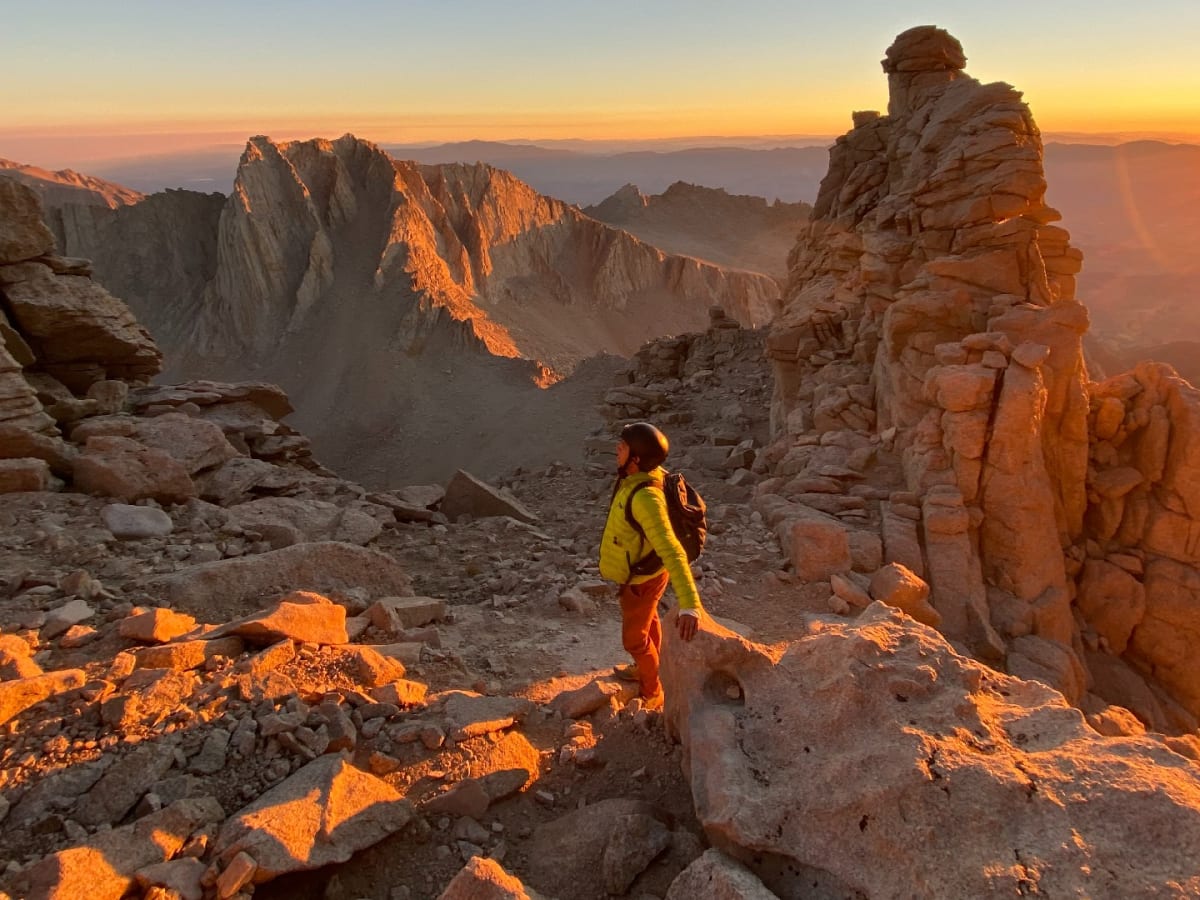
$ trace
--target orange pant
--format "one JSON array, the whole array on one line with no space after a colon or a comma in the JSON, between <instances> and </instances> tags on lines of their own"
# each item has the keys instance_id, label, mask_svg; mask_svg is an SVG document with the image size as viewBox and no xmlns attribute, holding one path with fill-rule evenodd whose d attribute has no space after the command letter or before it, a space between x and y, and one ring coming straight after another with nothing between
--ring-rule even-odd
<instances>
[{"instance_id":1,"label":"orange pant","mask_svg":"<svg viewBox=\"0 0 1200 900\"><path fill-rule=\"evenodd\" d=\"M620 589L619 598L622 617L622 641L624 649L629 652L637 666L640 678L640 690L643 697L653 696L661 690L659 679L659 665L662 631L657 609L657 605L669 582L669 574L664 570L657 576L643 583L623 585Z\"/></svg>"}]
</instances>

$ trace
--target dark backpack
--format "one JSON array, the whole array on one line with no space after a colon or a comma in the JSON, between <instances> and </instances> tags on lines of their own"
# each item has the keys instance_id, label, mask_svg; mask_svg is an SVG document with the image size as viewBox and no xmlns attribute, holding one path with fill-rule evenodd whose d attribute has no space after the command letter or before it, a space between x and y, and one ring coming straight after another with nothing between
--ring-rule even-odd
<instances>
[{"instance_id":1,"label":"dark backpack","mask_svg":"<svg viewBox=\"0 0 1200 900\"><path fill-rule=\"evenodd\" d=\"M685 553L689 563L698 558L703 549L707 535L706 504L698 492L687 483L683 475L679 473L668 473L665 477L663 486L670 525ZM664 567L657 553L651 549L650 554L631 566L631 575L638 576L654 574ZM637 530L645 542L645 531L633 516L632 503L634 495L640 490L651 486L649 482L642 482L632 489L626 502L625 513L628 523Z\"/></svg>"}]
</instances>

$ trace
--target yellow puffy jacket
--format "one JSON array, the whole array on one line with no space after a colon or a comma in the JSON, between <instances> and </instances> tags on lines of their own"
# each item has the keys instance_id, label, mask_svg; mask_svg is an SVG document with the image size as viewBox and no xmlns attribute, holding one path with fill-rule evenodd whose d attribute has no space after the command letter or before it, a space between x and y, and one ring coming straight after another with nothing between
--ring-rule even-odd
<instances>
[{"instance_id":1,"label":"yellow puffy jacket","mask_svg":"<svg viewBox=\"0 0 1200 900\"><path fill-rule=\"evenodd\" d=\"M663 562L681 609L700 609L700 599L686 556L671 527L663 491L664 471L659 467L647 473L638 472L620 479L611 503L601 543L599 565L601 576L619 584L644 583L656 575L631 576L630 567L653 550ZM650 486L633 495L632 515L645 531L645 540L627 520L625 510L635 486L648 482Z\"/></svg>"}]
</instances>

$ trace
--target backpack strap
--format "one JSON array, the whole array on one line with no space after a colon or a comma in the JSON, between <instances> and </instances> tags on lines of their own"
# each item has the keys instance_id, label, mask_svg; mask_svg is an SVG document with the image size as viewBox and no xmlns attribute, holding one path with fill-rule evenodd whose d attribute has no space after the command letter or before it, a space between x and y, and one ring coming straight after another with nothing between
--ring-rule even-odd
<instances>
[{"instance_id":1,"label":"backpack strap","mask_svg":"<svg viewBox=\"0 0 1200 900\"><path fill-rule=\"evenodd\" d=\"M633 514L633 498L639 490L656 487L651 482L647 481L636 485L631 489L627 498L624 512L627 522L636 530L639 535L641 546L644 550L646 542L646 535L644 529ZM663 566L656 552L652 549L650 553L640 558L631 568L630 578L637 574L651 574ZM635 572L634 569L651 561L653 557L653 570L649 572Z\"/></svg>"}]
</instances>

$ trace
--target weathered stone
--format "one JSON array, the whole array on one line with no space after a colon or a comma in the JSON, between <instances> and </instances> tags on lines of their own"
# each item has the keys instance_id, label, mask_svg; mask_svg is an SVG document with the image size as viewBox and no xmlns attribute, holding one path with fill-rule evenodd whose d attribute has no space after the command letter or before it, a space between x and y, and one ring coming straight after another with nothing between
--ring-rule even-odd
<instances>
[{"instance_id":1,"label":"weathered stone","mask_svg":"<svg viewBox=\"0 0 1200 900\"><path fill-rule=\"evenodd\" d=\"M221 658L235 658L242 653L244 645L241 637L227 637L218 639L198 639L152 647L141 648L133 652L137 669L165 669L183 671L200 667L210 660Z\"/></svg>"},{"instance_id":2,"label":"weathered stone","mask_svg":"<svg viewBox=\"0 0 1200 900\"><path fill-rule=\"evenodd\" d=\"M566 718L577 719L590 714L607 705L614 698L620 703L624 704L638 695L639 689L635 683L604 679L595 679L581 687L570 691L562 691L551 700L550 706Z\"/></svg>"},{"instance_id":3,"label":"weathered stone","mask_svg":"<svg viewBox=\"0 0 1200 900\"><path fill-rule=\"evenodd\" d=\"M180 463L189 475L194 475L205 469L209 469L240 455L237 449L232 446L219 426L213 423L179 413L169 413L155 418L137 419L135 437L138 442L146 446L164 451Z\"/></svg>"},{"instance_id":4,"label":"weathered stone","mask_svg":"<svg viewBox=\"0 0 1200 900\"><path fill-rule=\"evenodd\" d=\"M382 526L378 520L358 510L316 500L284 497L270 497L236 505L229 509L229 521L240 528L261 533L275 549L305 542L320 541L335 541L362 545L374 540L382 532Z\"/></svg>"},{"instance_id":5,"label":"weathered stone","mask_svg":"<svg viewBox=\"0 0 1200 900\"><path fill-rule=\"evenodd\" d=\"M206 798L181 800L130 825L94 835L85 844L53 854L22 870L16 877L13 885L16 896L38 900L119 900L135 885L135 873L151 865L163 862L175 855L197 829L222 820L225 815L215 799Z\"/></svg>"},{"instance_id":6,"label":"weathered stone","mask_svg":"<svg viewBox=\"0 0 1200 900\"><path fill-rule=\"evenodd\" d=\"M182 857L165 862L157 863L138 869L135 874L137 885L145 891L156 886L174 894L173 900L202 900L203 896L202 878L207 866L196 858Z\"/></svg>"},{"instance_id":7,"label":"weathered stone","mask_svg":"<svg viewBox=\"0 0 1200 900\"><path fill-rule=\"evenodd\" d=\"M130 439L117 436L91 437L74 465L74 481L76 488L83 492L113 497L127 503L140 499L150 498L166 503L181 503L196 496L196 489L184 467L164 451L150 448Z\"/></svg>"},{"instance_id":8,"label":"weathered stone","mask_svg":"<svg viewBox=\"0 0 1200 900\"><path fill-rule=\"evenodd\" d=\"M1039 893L1096 893L1094 855L1102 847L1108 863L1103 891L1127 896L1158 891L1165 879L1190 884L1197 876L1179 846L1200 846L1200 812L1187 799L1200 781L1193 766L1155 740L1133 737L1103 738L1058 693L1035 683L1004 676L953 652L937 634L876 603L855 621L830 623L785 647L761 648L713 625L688 642L666 642L663 669L668 733L681 738L698 818L711 840L724 846L758 848L746 861L776 895L787 896L819 886L832 896L983 896L1003 884L1014 893L1032 870L1010 868L1014 840L1026 864L1035 859ZM1171 822L1172 841L1130 841L1130 824L1149 819ZM715 669L741 686L739 703L707 685ZM1093 849L1086 855L1045 824L1052 820ZM798 742L772 740L776 716L786 722ZM922 853L903 853L904 864L879 866L896 849L921 845ZM754 771L746 770L744 747L756 747ZM992 836L1002 827L1012 840L998 846ZM1083 779L1092 787L1083 795L1077 789ZM794 820L795 809L805 809L803 821ZM836 773L855 772L849 783Z\"/></svg>"},{"instance_id":9,"label":"weathered stone","mask_svg":"<svg viewBox=\"0 0 1200 900\"><path fill-rule=\"evenodd\" d=\"M230 818L220 830L213 850L227 865L238 853L245 852L257 863L254 880L257 884L290 872L315 869L333 863L343 862L356 852L374 844L405 826L413 816L412 806L385 782L351 765L339 756L331 755L314 760Z\"/></svg>"},{"instance_id":10,"label":"weathered stone","mask_svg":"<svg viewBox=\"0 0 1200 900\"><path fill-rule=\"evenodd\" d=\"M162 608L136 611L131 615L120 622L119 633L122 637L147 643L165 643L190 632L196 627L196 621L193 617Z\"/></svg>"},{"instance_id":11,"label":"weathered stone","mask_svg":"<svg viewBox=\"0 0 1200 900\"><path fill-rule=\"evenodd\" d=\"M479 735L502 730L524 720L533 707L532 702L522 698L503 696L487 696L465 691L450 691L445 703L444 712L450 737L457 741Z\"/></svg>"},{"instance_id":12,"label":"weathered stone","mask_svg":"<svg viewBox=\"0 0 1200 900\"><path fill-rule=\"evenodd\" d=\"M942 617L928 601L930 590L929 585L905 567L897 563L891 563L879 569L872 577L870 584L870 596L874 599L898 608L918 621L935 628L941 625Z\"/></svg>"},{"instance_id":13,"label":"weathered stone","mask_svg":"<svg viewBox=\"0 0 1200 900\"><path fill-rule=\"evenodd\" d=\"M634 813L619 820L610 834L601 862L601 877L605 888L609 894L623 895L653 859L670 846L671 836L666 826L652 816Z\"/></svg>"},{"instance_id":14,"label":"weathered stone","mask_svg":"<svg viewBox=\"0 0 1200 900\"><path fill-rule=\"evenodd\" d=\"M208 634L210 639L232 635L254 644L273 644L278 641L291 640L300 643L327 644L343 644L350 639L346 636L346 610L322 595L306 591L291 591L269 608L221 626Z\"/></svg>"},{"instance_id":15,"label":"weathered stone","mask_svg":"<svg viewBox=\"0 0 1200 900\"><path fill-rule=\"evenodd\" d=\"M373 688L368 692L376 702L393 704L399 707L407 707L424 705L428 689L426 685L406 679L401 679Z\"/></svg>"},{"instance_id":16,"label":"weathered stone","mask_svg":"<svg viewBox=\"0 0 1200 900\"><path fill-rule=\"evenodd\" d=\"M666 895L665 900L692 900L699 897L705 897L711 900L773 900L777 895L770 891L757 876L747 868L716 849L709 849L675 878Z\"/></svg>"},{"instance_id":17,"label":"weathered stone","mask_svg":"<svg viewBox=\"0 0 1200 900\"><path fill-rule=\"evenodd\" d=\"M540 900L540 895L524 886L519 879L505 871L498 861L474 855L439 895L438 900Z\"/></svg>"},{"instance_id":18,"label":"weathered stone","mask_svg":"<svg viewBox=\"0 0 1200 900\"><path fill-rule=\"evenodd\" d=\"M52 610L46 615L45 622L41 630L41 637L46 640L52 639L67 631L70 627L90 619L95 614L95 610L83 598L76 598Z\"/></svg>"},{"instance_id":19,"label":"weathered stone","mask_svg":"<svg viewBox=\"0 0 1200 900\"><path fill-rule=\"evenodd\" d=\"M149 334L137 321L126 305L89 278L75 275L56 275L44 264L30 262L6 267L4 273L6 304L14 323L36 351L42 368L81 395L93 382L107 379L147 380L161 370L162 356Z\"/></svg>"},{"instance_id":20,"label":"weathered stone","mask_svg":"<svg viewBox=\"0 0 1200 900\"><path fill-rule=\"evenodd\" d=\"M51 490L52 478L49 466L44 460L32 458L17 458L15 459L0 459L0 494L22 492L30 492Z\"/></svg>"},{"instance_id":21,"label":"weathered stone","mask_svg":"<svg viewBox=\"0 0 1200 900\"><path fill-rule=\"evenodd\" d=\"M847 528L837 519L814 510L799 518L791 519L781 526L781 541L792 562L797 575L804 581L818 581L828 579L831 574L850 571L853 565Z\"/></svg>"},{"instance_id":22,"label":"weathered stone","mask_svg":"<svg viewBox=\"0 0 1200 900\"><path fill-rule=\"evenodd\" d=\"M1106 640L1110 652L1119 655L1124 653L1133 631L1141 622L1146 609L1146 594L1142 583L1122 569L1106 561L1088 559L1084 564L1077 593L1076 604L1090 627Z\"/></svg>"},{"instance_id":23,"label":"weathered stone","mask_svg":"<svg viewBox=\"0 0 1200 900\"><path fill-rule=\"evenodd\" d=\"M244 605L291 590L326 591L360 588L372 595L402 594L410 590L410 579L392 557L372 550L338 542L321 542L293 546L253 556L197 565L173 574L152 579L146 585L146 591L164 596L171 607L200 615L210 606L209 597L220 596L226 603Z\"/></svg>"},{"instance_id":24,"label":"weathered stone","mask_svg":"<svg viewBox=\"0 0 1200 900\"><path fill-rule=\"evenodd\" d=\"M446 613L446 600L424 597L384 597L377 601L366 612L373 625L389 633L396 634L411 628L417 628L444 618Z\"/></svg>"},{"instance_id":25,"label":"weathered stone","mask_svg":"<svg viewBox=\"0 0 1200 900\"><path fill-rule=\"evenodd\" d=\"M0 178L0 266L31 259L52 252L55 243L54 236L44 223L41 203L36 193L28 187L13 179Z\"/></svg>"},{"instance_id":26,"label":"weathered stone","mask_svg":"<svg viewBox=\"0 0 1200 900\"><path fill-rule=\"evenodd\" d=\"M16 680L0 682L0 725L6 723L16 716L38 703L62 693L81 687L87 680L84 672L81 668L55 671Z\"/></svg>"},{"instance_id":27,"label":"weathered stone","mask_svg":"<svg viewBox=\"0 0 1200 900\"><path fill-rule=\"evenodd\" d=\"M77 804L71 816L84 825L96 826L102 824L120 822L148 790L149 786L164 776L174 763L174 752L171 746L162 742L141 745L110 767Z\"/></svg>"},{"instance_id":28,"label":"weathered stone","mask_svg":"<svg viewBox=\"0 0 1200 900\"><path fill-rule=\"evenodd\" d=\"M169 515L159 508L122 504L109 504L102 509L100 515L105 527L118 539L139 539L168 536L174 529L174 524Z\"/></svg>"},{"instance_id":29,"label":"weathered stone","mask_svg":"<svg viewBox=\"0 0 1200 900\"><path fill-rule=\"evenodd\" d=\"M69 478L73 470L74 460L77 454L76 449L58 437L45 434L11 423L0 424L0 459L23 459L31 458L45 461L55 475Z\"/></svg>"},{"instance_id":30,"label":"weathered stone","mask_svg":"<svg viewBox=\"0 0 1200 900\"><path fill-rule=\"evenodd\" d=\"M464 515L479 518L495 516L506 516L528 523L537 523L537 517L527 510L509 492L495 489L466 472L459 469L448 484L440 508L441 512L452 520Z\"/></svg>"}]
</instances>

